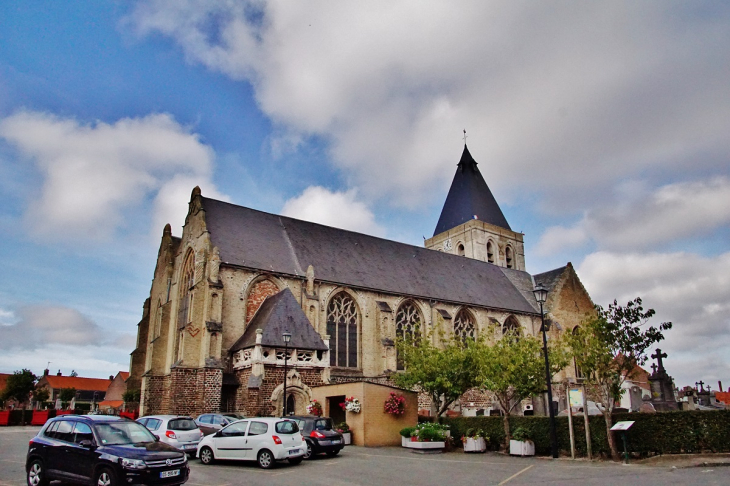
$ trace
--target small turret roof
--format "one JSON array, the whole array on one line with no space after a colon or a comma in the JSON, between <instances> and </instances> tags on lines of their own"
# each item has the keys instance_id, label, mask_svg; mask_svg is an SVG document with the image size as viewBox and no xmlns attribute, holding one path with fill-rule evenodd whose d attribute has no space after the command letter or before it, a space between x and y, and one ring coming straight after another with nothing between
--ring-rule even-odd
<instances>
[{"instance_id":1,"label":"small turret roof","mask_svg":"<svg viewBox=\"0 0 730 486\"><path fill-rule=\"evenodd\" d=\"M290 332L292 337L288 347L294 349L319 350L328 350L320 336L310 323L290 289L286 288L278 293L269 297L263 302L241 337L231 348L232 352L252 347L256 344L256 329L263 329L262 346L279 348L284 346L282 335L284 331Z\"/></svg>"},{"instance_id":2,"label":"small turret roof","mask_svg":"<svg viewBox=\"0 0 730 486\"><path fill-rule=\"evenodd\" d=\"M511 230L508 223L488 186L478 168L476 163L465 144L464 150L434 233L434 236L440 234L475 218L505 229Z\"/></svg>"}]
</instances>

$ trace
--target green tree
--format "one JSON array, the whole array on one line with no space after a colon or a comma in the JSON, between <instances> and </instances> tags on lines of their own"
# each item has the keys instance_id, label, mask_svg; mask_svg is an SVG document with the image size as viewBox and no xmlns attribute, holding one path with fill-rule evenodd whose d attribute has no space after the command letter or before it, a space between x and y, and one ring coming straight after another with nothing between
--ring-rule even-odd
<instances>
[{"instance_id":1,"label":"green tree","mask_svg":"<svg viewBox=\"0 0 730 486\"><path fill-rule=\"evenodd\" d=\"M394 375L393 380L399 386L409 389L415 389L428 393L432 398L437 407L437 415L441 416L453 402L468 390L477 385L477 368L478 358L476 353L477 345L473 340L467 340L463 342L454 339L446 341L442 347L434 346L430 339L421 339L415 340L399 338L396 343L397 349L404 366L404 371Z\"/></svg>"},{"instance_id":2,"label":"green tree","mask_svg":"<svg viewBox=\"0 0 730 486\"><path fill-rule=\"evenodd\" d=\"M672 322L662 322L658 328L651 326L644 329L645 324L655 313L654 309L644 311L641 298L636 298L623 306L618 305L616 300L605 309L596 305L596 315L588 318L571 334L567 335L567 341L578 367L584 375L587 397L596 403L605 418L609 445L614 461L619 459L618 448L613 434L610 430L612 426L612 413L623 392L622 386L625 381L633 378L637 368L646 362L649 347L665 338L662 332L671 329Z\"/></svg>"},{"instance_id":3,"label":"green tree","mask_svg":"<svg viewBox=\"0 0 730 486\"><path fill-rule=\"evenodd\" d=\"M141 395L141 391L139 390L127 390L122 394L122 398L125 403L139 403Z\"/></svg>"},{"instance_id":4,"label":"green tree","mask_svg":"<svg viewBox=\"0 0 730 486\"><path fill-rule=\"evenodd\" d=\"M74 398L76 394L76 388L62 388L59 393L59 399L61 400L62 408L67 408L69 404Z\"/></svg>"},{"instance_id":5,"label":"green tree","mask_svg":"<svg viewBox=\"0 0 730 486\"><path fill-rule=\"evenodd\" d=\"M25 408L29 400L31 392L34 390L36 382L38 378L29 369L24 369L20 371L16 371L8 377L5 389L0 396L0 401L4 401L14 399ZM21 421L22 425L25 425L23 413Z\"/></svg>"},{"instance_id":6,"label":"green tree","mask_svg":"<svg viewBox=\"0 0 730 486\"><path fill-rule=\"evenodd\" d=\"M546 385L545 366L541 340L534 336L524 335L518 330L510 330L502 334L500 327L492 326L490 330L492 346L480 346L479 381L481 387L492 392L504 413L503 420L505 435L505 446L509 447L510 433L509 418L515 407L528 397L541 394L547 390ZM566 367L568 363L568 355L562 339L552 338L548 350L551 371L553 375Z\"/></svg>"},{"instance_id":7,"label":"green tree","mask_svg":"<svg viewBox=\"0 0 730 486\"><path fill-rule=\"evenodd\" d=\"M33 392L33 400L37 403L42 406L46 402L47 402L50 396L49 390L44 387L36 388Z\"/></svg>"}]
</instances>

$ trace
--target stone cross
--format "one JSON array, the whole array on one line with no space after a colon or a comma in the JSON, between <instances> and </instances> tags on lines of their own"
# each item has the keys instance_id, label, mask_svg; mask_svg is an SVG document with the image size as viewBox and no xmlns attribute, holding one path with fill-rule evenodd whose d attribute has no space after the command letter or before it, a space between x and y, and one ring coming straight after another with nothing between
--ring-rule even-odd
<instances>
[{"instance_id":1,"label":"stone cross","mask_svg":"<svg viewBox=\"0 0 730 486\"><path fill-rule=\"evenodd\" d=\"M651 355L651 358L657 359L658 363L658 368L660 372L661 372L665 371L662 360L662 358L666 358L667 354L661 352L661 349L657 348L655 354Z\"/></svg>"},{"instance_id":2,"label":"stone cross","mask_svg":"<svg viewBox=\"0 0 730 486\"><path fill-rule=\"evenodd\" d=\"M700 388L699 392L700 391L704 392L704 388L703 387L704 383L705 382L701 381L698 383Z\"/></svg>"}]
</instances>

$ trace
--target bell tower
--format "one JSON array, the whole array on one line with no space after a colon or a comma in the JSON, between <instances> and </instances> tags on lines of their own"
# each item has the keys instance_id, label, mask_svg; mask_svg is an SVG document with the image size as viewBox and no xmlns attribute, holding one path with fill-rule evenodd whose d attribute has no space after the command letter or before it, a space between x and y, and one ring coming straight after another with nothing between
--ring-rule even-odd
<instances>
[{"instance_id":1,"label":"bell tower","mask_svg":"<svg viewBox=\"0 0 730 486\"><path fill-rule=\"evenodd\" d=\"M465 144L463 152L433 236L423 242L426 248L484 261L498 266L525 271L523 235L512 230Z\"/></svg>"}]
</instances>

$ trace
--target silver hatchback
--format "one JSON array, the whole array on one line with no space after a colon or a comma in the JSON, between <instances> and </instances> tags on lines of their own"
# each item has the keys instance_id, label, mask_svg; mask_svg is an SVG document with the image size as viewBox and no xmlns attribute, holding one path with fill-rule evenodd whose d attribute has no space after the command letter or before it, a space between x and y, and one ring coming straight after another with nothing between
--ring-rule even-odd
<instances>
[{"instance_id":1,"label":"silver hatchback","mask_svg":"<svg viewBox=\"0 0 730 486\"><path fill-rule=\"evenodd\" d=\"M138 418L137 421L148 429L163 442L168 444L187 453L192 456L195 455L198 444L204 435L196 424L193 418L187 416L171 415L155 415Z\"/></svg>"}]
</instances>

